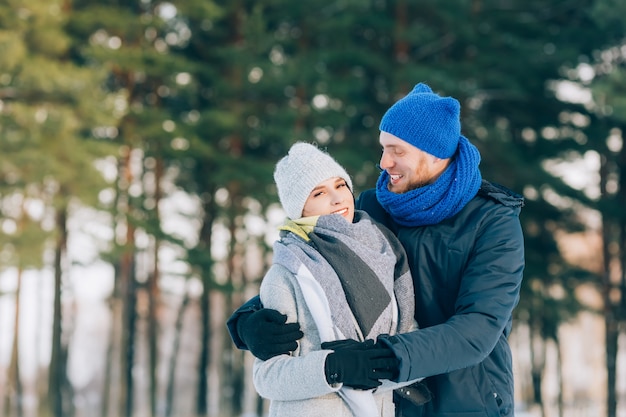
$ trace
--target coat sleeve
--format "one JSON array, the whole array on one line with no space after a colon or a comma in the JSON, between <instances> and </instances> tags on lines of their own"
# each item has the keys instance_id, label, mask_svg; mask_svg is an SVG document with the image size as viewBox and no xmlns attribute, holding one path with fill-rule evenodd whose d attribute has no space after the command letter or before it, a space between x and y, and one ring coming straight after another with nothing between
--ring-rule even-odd
<instances>
[{"instance_id":1,"label":"coat sleeve","mask_svg":"<svg viewBox=\"0 0 626 417\"><path fill-rule=\"evenodd\" d=\"M332 351L328 350L311 350L311 347L319 349L319 343L311 344L310 335L304 330L305 336L300 340L298 349L292 355L279 355L265 361L256 358L253 369L253 382L258 393L263 397L271 400L284 401L300 400L318 397L339 390L342 384L332 386L327 383L324 368L326 357ZM287 323L298 322L302 324L307 321L298 316L298 307L293 286L294 280L290 273L284 268L278 265L273 265L262 281L260 295L264 307L276 309L287 316Z\"/></svg>"},{"instance_id":2,"label":"coat sleeve","mask_svg":"<svg viewBox=\"0 0 626 417\"><path fill-rule=\"evenodd\" d=\"M260 310L263 307L260 300L260 297L257 295L252 298L245 303L234 312L227 321L226 325L229 333L233 342L238 349L244 350L248 350L248 348L244 341L240 338L237 329L237 323L239 319L242 314L248 313Z\"/></svg>"},{"instance_id":3,"label":"coat sleeve","mask_svg":"<svg viewBox=\"0 0 626 417\"><path fill-rule=\"evenodd\" d=\"M412 332L384 338L384 342L390 346L401 362L398 381L400 381L446 373L478 364L490 354L501 337L505 338L510 332L513 308L518 304L524 265L524 249L523 236L517 210L498 205L499 206L477 222L474 244L463 270L459 288L455 303L455 313L446 322Z\"/></svg>"}]
</instances>

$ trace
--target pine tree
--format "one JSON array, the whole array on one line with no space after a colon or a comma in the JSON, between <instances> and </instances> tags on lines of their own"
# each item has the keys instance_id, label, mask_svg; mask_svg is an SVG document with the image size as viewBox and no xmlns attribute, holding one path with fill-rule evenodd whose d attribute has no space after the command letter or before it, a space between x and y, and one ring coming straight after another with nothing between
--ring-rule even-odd
<instances>
[{"instance_id":1,"label":"pine tree","mask_svg":"<svg viewBox=\"0 0 626 417\"><path fill-rule=\"evenodd\" d=\"M92 69L79 68L72 60L69 47L71 43L63 31L67 15L61 1L32 1L27 3L8 1L0 9L1 28L0 39L2 84L0 136L2 141L2 196L43 203L47 214L41 218L33 218L26 209L21 211L19 224L28 225L30 232L20 227L20 239L29 236L30 243L17 245L16 259L20 259L19 269L41 265L43 258L42 249L51 231L54 237L55 260L53 265L55 278L55 297L53 317L52 354L50 361L48 391L41 403L42 413L58 416L72 414L72 388L66 376L68 334L62 332L61 290L67 259L66 249L67 237L66 220L73 201L94 204L97 200L97 192L104 184L100 175L92 164L96 158L106 153L104 148L88 139L90 130L103 120L100 91L101 73ZM54 228L45 227L47 218L53 218Z\"/></svg>"}]
</instances>

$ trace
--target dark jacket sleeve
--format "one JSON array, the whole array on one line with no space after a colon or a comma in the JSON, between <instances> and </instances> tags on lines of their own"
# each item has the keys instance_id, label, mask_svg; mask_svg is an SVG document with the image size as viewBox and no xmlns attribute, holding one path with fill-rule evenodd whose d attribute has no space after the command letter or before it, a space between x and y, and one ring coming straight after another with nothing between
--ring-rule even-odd
<instances>
[{"instance_id":1,"label":"dark jacket sleeve","mask_svg":"<svg viewBox=\"0 0 626 417\"><path fill-rule=\"evenodd\" d=\"M243 350L247 350L248 349L245 343L239 336L237 330L237 323L239 319L242 314L248 313L260 310L262 306L259 295L257 295L249 300L244 304L240 307L231 315L226 324L232 340L236 347Z\"/></svg>"},{"instance_id":2,"label":"dark jacket sleeve","mask_svg":"<svg viewBox=\"0 0 626 417\"><path fill-rule=\"evenodd\" d=\"M492 351L501 338L506 338L511 329L512 311L518 302L524 266L524 247L522 231L518 216L520 210L500 205L490 215L482 218L477 224L475 239L470 255L460 278L460 283L454 304L454 314L446 322L413 332L389 337L386 341L401 361L399 381L403 381L445 373L475 365L484 360Z\"/></svg>"}]
</instances>

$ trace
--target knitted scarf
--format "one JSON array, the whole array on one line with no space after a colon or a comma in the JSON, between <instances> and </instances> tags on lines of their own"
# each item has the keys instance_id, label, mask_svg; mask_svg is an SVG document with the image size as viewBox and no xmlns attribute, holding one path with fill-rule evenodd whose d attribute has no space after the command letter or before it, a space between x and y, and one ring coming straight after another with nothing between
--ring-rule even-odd
<instances>
[{"instance_id":1,"label":"knitted scarf","mask_svg":"<svg viewBox=\"0 0 626 417\"><path fill-rule=\"evenodd\" d=\"M391 232L375 223L365 212L356 210L353 224L338 215L314 216L286 222L281 228L281 239L274 244L273 262L282 265L297 276L305 267L319 284L329 305L334 331L334 339L350 338L355 340L374 339L380 334L391 334L410 330L413 322L414 302L411 277L404 250Z\"/></svg>"},{"instance_id":2,"label":"knitted scarf","mask_svg":"<svg viewBox=\"0 0 626 417\"><path fill-rule=\"evenodd\" d=\"M482 181L481 174L478 167L480 162L480 154L477 148L461 135L459 139L459 146L456 153L448 167L435 182L403 193L392 193L388 188L389 174L385 171L381 172L376 187L377 198L382 207L388 212L396 223L403 226L422 226L436 224L457 214L470 200L474 198L480 187Z\"/></svg>"}]
</instances>

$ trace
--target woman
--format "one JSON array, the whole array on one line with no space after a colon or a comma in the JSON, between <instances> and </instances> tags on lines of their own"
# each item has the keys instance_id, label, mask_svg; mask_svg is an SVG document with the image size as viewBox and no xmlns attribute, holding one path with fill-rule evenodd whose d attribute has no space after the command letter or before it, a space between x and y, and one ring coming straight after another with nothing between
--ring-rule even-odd
<instances>
[{"instance_id":1,"label":"woman","mask_svg":"<svg viewBox=\"0 0 626 417\"><path fill-rule=\"evenodd\" d=\"M330 156L313 145L297 142L277 164L274 175L280 201L289 218L280 228L280 238L274 245L273 264L262 281L260 295L263 307L277 310L287 316L287 322L299 322L304 335L294 353L277 356L267 360L256 359L254 367L254 384L260 395L271 400L269 416L325 416L390 417L394 415L392 390L402 385L388 381L394 377L391 369L397 369L397 360L373 342L378 335L406 332L416 328L414 317L413 285L404 250L393 234L362 211L355 210L351 179L344 169ZM370 342L353 351L336 352L322 348L322 343L342 339ZM364 367L362 363L374 363L375 367Z\"/></svg>"}]
</instances>

